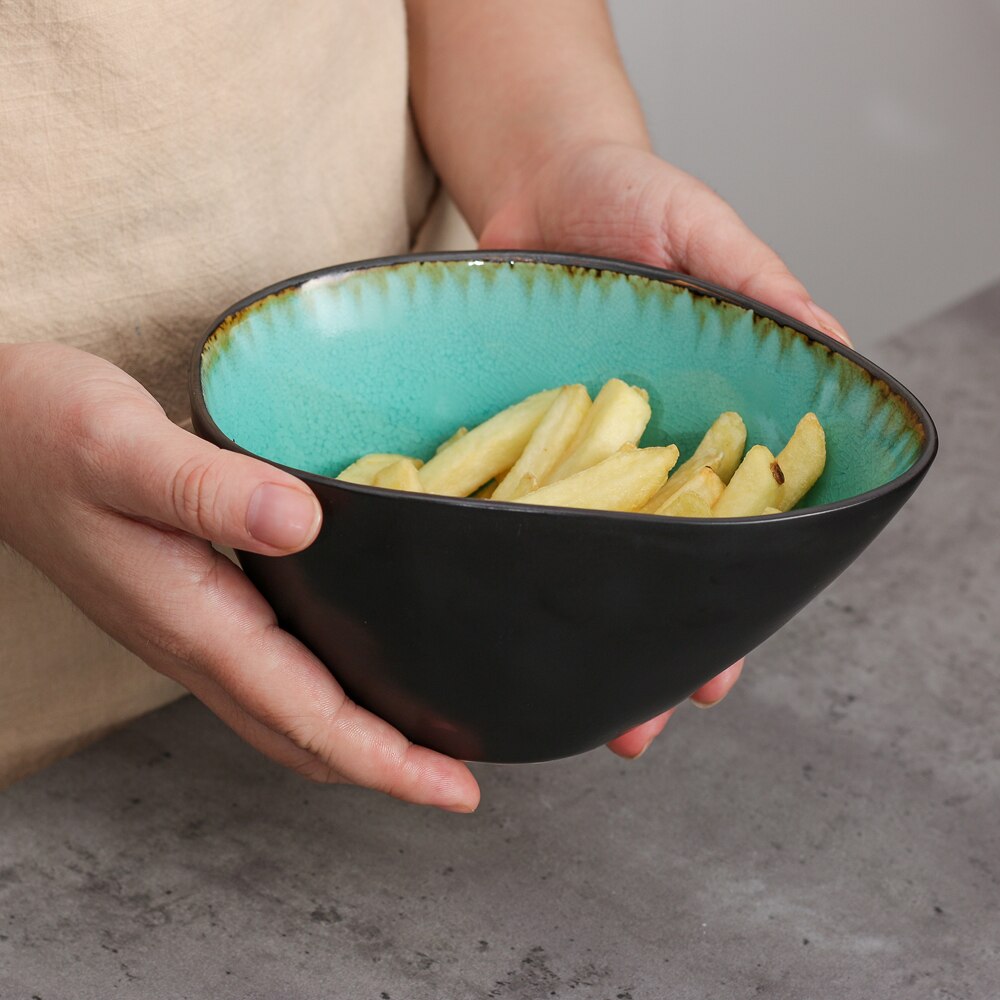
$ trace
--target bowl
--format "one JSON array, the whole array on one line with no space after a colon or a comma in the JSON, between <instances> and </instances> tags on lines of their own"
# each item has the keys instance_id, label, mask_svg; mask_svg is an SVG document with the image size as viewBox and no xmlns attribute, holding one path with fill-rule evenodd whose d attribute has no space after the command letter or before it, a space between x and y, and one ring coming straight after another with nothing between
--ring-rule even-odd
<instances>
[{"instance_id":1,"label":"bowl","mask_svg":"<svg viewBox=\"0 0 1000 1000\"><path fill-rule=\"evenodd\" d=\"M235 304L214 323L195 351L190 385L195 430L218 446L256 456L295 473L312 487L324 508L322 531L309 550L279 559L241 552L240 563L286 627L326 663L352 698L395 725L412 741L469 761L522 762L564 757L593 748L677 703L772 634L848 566L900 509L924 476L936 452L936 433L926 409L901 384L851 349L759 303L691 278L612 260L548 254L491 252L396 257L340 265L278 283ZM365 452L388 450L428 458L437 442L531 393L564 383L583 382L592 392L613 375L647 388L654 416L641 444L678 443L685 457L720 411L737 410L747 423L749 441L779 451L804 412L815 410L827 432L828 466L800 509L756 518L701 520L551 508L403 493L336 481L335 473Z\"/></svg>"}]
</instances>

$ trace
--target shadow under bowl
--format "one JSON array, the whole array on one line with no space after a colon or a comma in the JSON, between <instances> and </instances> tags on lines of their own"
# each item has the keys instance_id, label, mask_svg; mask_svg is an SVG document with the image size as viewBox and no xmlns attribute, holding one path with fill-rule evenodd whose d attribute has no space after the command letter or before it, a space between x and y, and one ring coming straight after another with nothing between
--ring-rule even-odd
<instances>
[{"instance_id":1,"label":"shadow under bowl","mask_svg":"<svg viewBox=\"0 0 1000 1000\"><path fill-rule=\"evenodd\" d=\"M273 462L307 481L323 505L324 523L316 542L303 553L275 559L241 552L241 564L287 628L322 659L353 699L392 723L413 741L463 759L510 762L550 759L586 751L678 703L721 670L766 639L851 563L905 503L928 469L938 446L931 417L907 389L858 354L781 314L733 293L679 275L617 261L547 254L492 252L392 258L341 265L283 282L245 299L218 318L194 354L191 384L194 427L211 442ZM747 423L748 441L779 451L804 413L815 411L827 432L828 460L824 474L798 510L770 517L704 520L558 509L410 494L338 482L332 476L363 453L388 450L428 458L438 442L536 390L581 381L593 392L614 375L648 389L653 417L642 444L678 443L684 457L722 410L737 410Z\"/></svg>"}]
</instances>

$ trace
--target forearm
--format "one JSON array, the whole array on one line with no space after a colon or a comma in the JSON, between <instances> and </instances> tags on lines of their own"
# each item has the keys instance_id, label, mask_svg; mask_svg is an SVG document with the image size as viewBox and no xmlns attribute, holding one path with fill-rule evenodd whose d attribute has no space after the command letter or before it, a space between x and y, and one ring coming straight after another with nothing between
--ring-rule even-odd
<instances>
[{"instance_id":1,"label":"forearm","mask_svg":"<svg viewBox=\"0 0 1000 1000\"><path fill-rule=\"evenodd\" d=\"M476 232L539 166L555 153L596 142L618 142L647 149L650 144L639 106L622 66L603 0L506 0L488 3L465 0L408 0L411 99L423 142L440 176Z\"/></svg>"}]
</instances>

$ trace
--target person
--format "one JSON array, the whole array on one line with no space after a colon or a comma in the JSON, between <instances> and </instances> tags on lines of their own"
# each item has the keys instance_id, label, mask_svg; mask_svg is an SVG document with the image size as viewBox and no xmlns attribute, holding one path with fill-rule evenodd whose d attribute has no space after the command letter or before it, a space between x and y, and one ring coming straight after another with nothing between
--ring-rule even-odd
<instances>
[{"instance_id":1,"label":"person","mask_svg":"<svg viewBox=\"0 0 1000 1000\"><path fill-rule=\"evenodd\" d=\"M7 545L0 557L0 778L23 774L187 688L255 748L312 779L365 785L411 801L463 812L476 808L479 788L465 764L416 745L348 699L324 665L279 627L262 597L212 543L278 556L308 547L320 527L319 505L304 483L264 463L216 449L183 428L186 368L192 344L219 309L265 283L335 262L409 250L440 178L483 247L580 252L668 267L733 288L841 339L846 335L778 258L710 188L654 154L601 0L514 0L498 5L439 0L313 0L287 5L248 0L237 7L181 1L170 6L15 0L4 8L0 47L0 245L3 249L0 343L0 537ZM611 742L612 751L636 757L664 727L668 712ZM740 662L692 696L705 706L722 699L741 672Z\"/></svg>"}]
</instances>

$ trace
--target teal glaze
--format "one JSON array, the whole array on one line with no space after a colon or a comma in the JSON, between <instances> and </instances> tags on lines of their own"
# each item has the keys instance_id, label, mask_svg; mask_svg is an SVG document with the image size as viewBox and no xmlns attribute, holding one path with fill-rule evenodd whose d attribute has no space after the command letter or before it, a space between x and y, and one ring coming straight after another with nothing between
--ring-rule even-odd
<instances>
[{"instance_id":1,"label":"teal glaze","mask_svg":"<svg viewBox=\"0 0 1000 1000\"><path fill-rule=\"evenodd\" d=\"M680 286L637 275L543 263L453 260L403 263L318 277L254 303L227 319L206 345L202 360L202 383L207 407L222 433L246 450L295 469L331 476L365 452L400 452L425 458L460 425L471 426L535 390L581 381L593 392L614 375L648 389L654 416L643 444L678 443L684 459L719 412L736 409L748 424L748 441L779 451L804 413L815 410L828 434L827 471L802 505L826 504L872 490L895 479L914 464L923 446L923 431L906 402L852 360L794 330L744 308Z\"/></svg>"}]
</instances>

